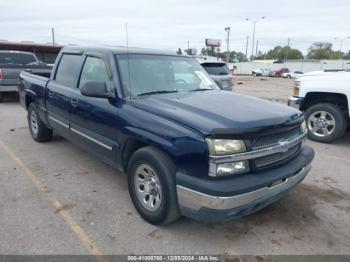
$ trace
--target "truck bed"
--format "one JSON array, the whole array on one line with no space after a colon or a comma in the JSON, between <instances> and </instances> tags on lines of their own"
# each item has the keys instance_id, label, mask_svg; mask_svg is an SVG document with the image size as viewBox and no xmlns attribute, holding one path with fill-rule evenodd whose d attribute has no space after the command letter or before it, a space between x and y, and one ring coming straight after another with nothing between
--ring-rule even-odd
<instances>
[{"instance_id":1,"label":"truck bed","mask_svg":"<svg viewBox=\"0 0 350 262\"><path fill-rule=\"evenodd\" d=\"M20 74L19 79L19 83L18 88L20 100L21 104L26 108L28 105L28 100L26 100L26 96L29 92L30 93L38 98L38 102L44 107L45 99L45 92L46 86L50 78L43 76L26 72L22 71Z\"/></svg>"}]
</instances>

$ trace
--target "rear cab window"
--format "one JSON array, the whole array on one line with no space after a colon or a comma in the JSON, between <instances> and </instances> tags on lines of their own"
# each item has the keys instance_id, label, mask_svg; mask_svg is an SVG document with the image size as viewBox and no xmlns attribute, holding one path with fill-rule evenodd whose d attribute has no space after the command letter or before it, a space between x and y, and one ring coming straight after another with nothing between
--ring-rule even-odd
<instances>
[{"instance_id":1,"label":"rear cab window","mask_svg":"<svg viewBox=\"0 0 350 262\"><path fill-rule=\"evenodd\" d=\"M201 66L211 75L228 75L230 73L228 68L227 68L226 64L222 63L205 63Z\"/></svg>"},{"instance_id":2,"label":"rear cab window","mask_svg":"<svg viewBox=\"0 0 350 262\"><path fill-rule=\"evenodd\" d=\"M37 60L33 54L19 53L14 53L8 52L10 53L0 53L0 64L11 65L29 65L37 62Z\"/></svg>"},{"instance_id":3,"label":"rear cab window","mask_svg":"<svg viewBox=\"0 0 350 262\"><path fill-rule=\"evenodd\" d=\"M69 87L73 88L75 87L75 83L78 71L79 71L82 57L81 55L71 54L63 54L58 65L54 79L56 83Z\"/></svg>"}]
</instances>

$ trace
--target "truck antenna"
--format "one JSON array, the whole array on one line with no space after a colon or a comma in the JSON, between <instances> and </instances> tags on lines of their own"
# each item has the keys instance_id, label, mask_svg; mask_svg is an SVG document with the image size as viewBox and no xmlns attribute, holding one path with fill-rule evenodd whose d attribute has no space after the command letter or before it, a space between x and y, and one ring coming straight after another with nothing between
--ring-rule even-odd
<instances>
[{"instance_id":1,"label":"truck antenna","mask_svg":"<svg viewBox=\"0 0 350 262\"><path fill-rule=\"evenodd\" d=\"M132 98L131 96L132 92L130 91L132 91L130 76L130 69L129 48L128 30L128 24L126 21L125 25L126 39L127 58L128 68L128 76L129 88L128 92L129 90L129 96L130 100Z\"/></svg>"}]
</instances>

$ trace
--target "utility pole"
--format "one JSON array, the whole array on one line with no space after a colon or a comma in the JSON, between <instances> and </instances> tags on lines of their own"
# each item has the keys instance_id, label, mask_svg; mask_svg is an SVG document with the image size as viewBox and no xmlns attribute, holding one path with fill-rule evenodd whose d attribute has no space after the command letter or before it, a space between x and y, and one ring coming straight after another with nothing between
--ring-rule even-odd
<instances>
[{"instance_id":1,"label":"utility pole","mask_svg":"<svg viewBox=\"0 0 350 262\"><path fill-rule=\"evenodd\" d=\"M251 58L255 57L254 56L254 49L255 39L255 35L256 23L261 20L266 18L267 17L263 16L258 19L254 20L247 18L246 17L246 21L252 21L253 23L253 32L252 47Z\"/></svg>"},{"instance_id":2,"label":"utility pole","mask_svg":"<svg viewBox=\"0 0 350 262\"><path fill-rule=\"evenodd\" d=\"M189 52L189 39L187 42L187 49Z\"/></svg>"},{"instance_id":3,"label":"utility pole","mask_svg":"<svg viewBox=\"0 0 350 262\"><path fill-rule=\"evenodd\" d=\"M254 55L254 51L255 37L255 33L256 23L254 20L253 25L253 32L252 45L251 60L253 60Z\"/></svg>"},{"instance_id":4,"label":"utility pole","mask_svg":"<svg viewBox=\"0 0 350 262\"><path fill-rule=\"evenodd\" d=\"M334 37L335 40L340 40L339 56L339 59L343 58L342 57L342 51L343 41L348 40L346 39L350 39L349 35L348 37L342 38Z\"/></svg>"},{"instance_id":5,"label":"utility pole","mask_svg":"<svg viewBox=\"0 0 350 262\"><path fill-rule=\"evenodd\" d=\"M53 26L52 29L52 44L55 45L55 32Z\"/></svg>"},{"instance_id":6,"label":"utility pole","mask_svg":"<svg viewBox=\"0 0 350 262\"><path fill-rule=\"evenodd\" d=\"M227 40L227 51L226 56L226 60L229 64L230 55L229 50L229 43L230 31L230 27L226 27L225 30L227 33L227 37L226 42Z\"/></svg>"},{"instance_id":7,"label":"utility pole","mask_svg":"<svg viewBox=\"0 0 350 262\"><path fill-rule=\"evenodd\" d=\"M255 57L257 57L258 51L258 46L259 42L257 39L256 44L256 48Z\"/></svg>"},{"instance_id":8,"label":"utility pole","mask_svg":"<svg viewBox=\"0 0 350 262\"><path fill-rule=\"evenodd\" d=\"M288 38L287 44L287 48L285 62L287 61L289 52L290 44L290 38Z\"/></svg>"},{"instance_id":9,"label":"utility pole","mask_svg":"<svg viewBox=\"0 0 350 262\"><path fill-rule=\"evenodd\" d=\"M248 61L248 59L247 54L248 56L248 50L249 36L247 36L246 41L246 45L245 56Z\"/></svg>"}]
</instances>

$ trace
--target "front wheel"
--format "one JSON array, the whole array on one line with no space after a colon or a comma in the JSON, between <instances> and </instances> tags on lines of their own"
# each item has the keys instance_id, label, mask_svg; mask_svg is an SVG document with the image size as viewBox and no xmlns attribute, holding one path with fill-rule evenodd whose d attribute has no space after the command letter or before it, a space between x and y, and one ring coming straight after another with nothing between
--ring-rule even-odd
<instances>
[{"instance_id":1,"label":"front wheel","mask_svg":"<svg viewBox=\"0 0 350 262\"><path fill-rule=\"evenodd\" d=\"M142 148L135 152L130 160L128 167L128 187L130 196L133 203L140 216L148 222L155 225L168 224L175 221L181 216L178 204L176 190L176 184L175 180L176 172L174 165L169 157L161 151L151 146Z\"/></svg>"},{"instance_id":2,"label":"front wheel","mask_svg":"<svg viewBox=\"0 0 350 262\"><path fill-rule=\"evenodd\" d=\"M322 103L314 105L307 109L305 113L308 130L308 134L310 139L321 142L327 143L332 142L345 134L347 127L347 123L345 115L341 108L336 105L328 103Z\"/></svg>"}]
</instances>

